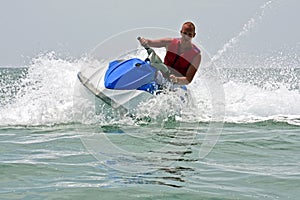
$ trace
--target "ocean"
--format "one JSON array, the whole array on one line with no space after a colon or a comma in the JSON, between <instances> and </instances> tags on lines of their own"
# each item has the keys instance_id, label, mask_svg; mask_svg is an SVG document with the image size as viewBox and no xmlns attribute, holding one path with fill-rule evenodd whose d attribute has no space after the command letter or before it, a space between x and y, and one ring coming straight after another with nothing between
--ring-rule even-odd
<instances>
[{"instance_id":1,"label":"ocean","mask_svg":"<svg viewBox=\"0 0 300 200\"><path fill-rule=\"evenodd\" d=\"M164 94L148 102L142 102L134 116L111 109L99 101L78 82L76 74L83 67L92 63L87 57L68 59L60 57L54 51L36 56L27 66L17 67L1 67L0 72L0 153L0 199L193 199L299 199L300 177L300 97L299 82L300 78L299 57L291 53L254 56L239 54L240 57L227 55L217 60L212 68L203 66L189 87L193 98L193 106L189 107L179 104L171 94Z\"/></svg>"},{"instance_id":2,"label":"ocean","mask_svg":"<svg viewBox=\"0 0 300 200\"><path fill-rule=\"evenodd\" d=\"M132 44L136 36L157 33L171 36L170 30L145 28L143 34L138 33L138 29L113 36L102 43L89 55L73 58L63 56L53 51L39 54L24 66L0 66L0 199L143 199L223 199L290 199L295 200L299 199L300 177L300 72L299 43L294 46L285 45L280 49L262 53L258 51L245 51L240 41L260 23L273 1L267 1L243 27L241 31L231 39L214 55L210 56L201 45L203 61L192 83L188 85L189 101L183 101L180 95L172 92L167 92L140 103L138 107L128 112L113 109L91 94L78 80L77 73L89 66L99 67L108 65L108 57L124 54L128 57L145 57L145 51L126 47L126 42ZM163 52L157 51L162 56Z\"/></svg>"}]
</instances>

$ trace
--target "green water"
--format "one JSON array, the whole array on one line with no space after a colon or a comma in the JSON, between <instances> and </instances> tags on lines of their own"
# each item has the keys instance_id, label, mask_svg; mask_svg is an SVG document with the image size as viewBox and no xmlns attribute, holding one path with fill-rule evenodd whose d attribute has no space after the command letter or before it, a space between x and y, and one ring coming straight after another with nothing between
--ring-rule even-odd
<instances>
[{"instance_id":1,"label":"green water","mask_svg":"<svg viewBox=\"0 0 300 200\"><path fill-rule=\"evenodd\" d=\"M210 154L203 159L199 159L199 151L209 124L203 123L196 123L178 128L162 127L152 128L141 126L118 125L104 127L93 125L72 124L31 127L0 127L0 199L298 199L300 194L299 190L300 186L300 127L270 120L264 122L248 124L225 124L222 133ZM108 140L120 148L135 154L128 154L125 159L112 153L107 159L99 160L83 145L82 140L90 134L105 135ZM136 155L141 152L146 153L156 152L154 156L144 159ZM142 137L136 137L127 133L136 131L145 133ZM165 151L161 147L168 143L173 147L173 151ZM151 166L143 171L134 170L134 166L145 166ZM131 170L118 167L123 164L127 165ZM117 133L121 130L126 133Z\"/></svg>"},{"instance_id":2,"label":"green water","mask_svg":"<svg viewBox=\"0 0 300 200\"><path fill-rule=\"evenodd\" d=\"M77 104L75 91L79 91L81 96L85 97L88 91L83 92L77 88L75 82L78 69L72 67L79 63L56 59L42 58L28 68L8 69L0 69L0 199L144 199L277 199L300 199L300 170L299 81L299 70L251 69L252 70L223 69L222 73L225 98L225 123L210 123L211 111L210 91L206 91L201 76L190 88L196 98L197 109L187 112L180 118L175 117L172 108L160 101L150 107L149 104L142 108L135 119L102 107L93 108L95 104L88 104L87 98Z\"/></svg>"}]
</instances>

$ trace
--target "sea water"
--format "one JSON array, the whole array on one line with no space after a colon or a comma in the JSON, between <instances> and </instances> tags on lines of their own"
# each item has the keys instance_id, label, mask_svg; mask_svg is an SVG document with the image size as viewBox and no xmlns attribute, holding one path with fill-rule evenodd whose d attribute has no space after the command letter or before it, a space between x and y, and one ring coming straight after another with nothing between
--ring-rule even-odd
<instances>
[{"instance_id":1,"label":"sea water","mask_svg":"<svg viewBox=\"0 0 300 200\"><path fill-rule=\"evenodd\" d=\"M163 94L140 104L133 115L112 109L100 101L81 85L76 76L79 71L86 66L108 64L105 60L96 61L86 57L65 59L54 52L45 53L37 56L26 66L9 67L1 66L0 74L0 199L197 199L299 199L300 177L300 92L299 88L300 70L299 45L295 47L287 47L281 50L258 55L229 50L262 19L265 8L273 1L269 1L260 8L260 12L246 23L242 31L225 44L222 49L207 62L202 63L193 82L188 87L192 97L192 104L185 104L173 93ZM143 57L145 54L130 54L129 57L136 56Z\"/></svg>"},{"instance_id":2,"label":"sea water","mask_svg":"<svg viewBox=\"0 0 300 200\"><path fill-rule=\"evenodd\" d=\"M299 198L300 174L300 135L300 123L299 58L292 54L275 54L250 57L236 56L229 59L230 55L217 61L219 79L224 93L224 116L216 122L212 121L213 109L211 88L206 85L210 69L201 69L194 81L189 87L192 93L195 105L192 110L184 107L178 107L175 101L170 101L170 94L142 103L135 117L111 110L104 105L99 104L97 110L92 103L95 97L79 85L76 74L85 65L89 65L91 61L84 57L79 59L64 59L51 52L36 57L28 66L16 68L1 68L0 113L0 165L1 169L0 190L1 199L79 199L83 198L94 199L295 199ZM200 156L204 144L213 138L213 143L205 156ZM78 93L84 98L78 108ZM207 137L215 133L219 134L215 137ZM180 113L173 111L179 109Z\"/></svg>"}]
</instances>

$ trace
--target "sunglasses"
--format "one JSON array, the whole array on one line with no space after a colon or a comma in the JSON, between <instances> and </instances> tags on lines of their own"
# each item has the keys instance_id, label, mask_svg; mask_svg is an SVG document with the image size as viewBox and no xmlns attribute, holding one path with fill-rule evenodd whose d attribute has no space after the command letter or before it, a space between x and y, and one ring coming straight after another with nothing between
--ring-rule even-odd
<instances>
[{"instance_id":1,"label":"sunglasses","mask_svg":"<svg viewBox=\"0 0 300 200\"><path fill-rule=\"evenodd\" d=\"M182 31L180 31L180 33L186 35L190 37L193 37L194 35L194 33Z\"/></svg>"}]
</instances>

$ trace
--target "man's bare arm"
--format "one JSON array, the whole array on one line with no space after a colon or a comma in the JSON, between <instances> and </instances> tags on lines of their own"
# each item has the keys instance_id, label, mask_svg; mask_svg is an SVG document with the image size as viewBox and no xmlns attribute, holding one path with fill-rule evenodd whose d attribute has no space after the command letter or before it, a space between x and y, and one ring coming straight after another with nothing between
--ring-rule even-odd
<instances>
[{"instance_id":1,"label":"man's bare arm","mask_svg":"<svg viewBox=\"0 0 300 200\"><path fill-rule=\"evenodd\" d=\"M190 65L187 71L187 73L185 77L176 77L174 74L170 75L170 80L175 83L182 85L186 85L192 82L193 79L200 65L201 61L201 56L199 53L194 59Z\"/></svg>"},{"instance_id":2,"label":"man's bare arm","mask_svg":"<svg viewBox=\"0 0 300 200\"><path fill-rule=\"evenodd\" d=\"M140 43L142 44L140 45L154 47L156 48L165 47L167 48L170 43L171 43L172 39L173 38L165 38L153 40L149 39L141 38Z\"/></svg>"}]
</instances>

